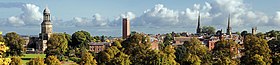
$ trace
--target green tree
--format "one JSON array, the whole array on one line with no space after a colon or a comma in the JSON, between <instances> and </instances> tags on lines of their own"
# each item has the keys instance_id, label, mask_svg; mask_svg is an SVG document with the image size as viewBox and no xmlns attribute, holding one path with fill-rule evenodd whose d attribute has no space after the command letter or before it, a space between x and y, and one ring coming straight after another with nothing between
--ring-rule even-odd
<instances>
[{"instance_id":1,"label":"green tree","mask_svg":"<svg viewBox=\"0 0 280 65\"><path fill-rule=\"evenodd\" d=\"M45 62L46 62L47 65L62 65L59 60L58 60L56 56L50 55L52 56L49 56L47 57Z\"/></svg>"},{"instance_id":2,"label":"green tree","mask_svg":"<svg viewBox=\"0 0 280 65\"><path fill-rule=\"evenodd\" d=\"M19 36L20 35L14 32L10 32L6 34L5 37L5 42L8 47L12 47L7 51L7 55L12 56L22 56L23 55L23 51L24 49L23 44L25 44L25 40Z\"/></svg>"},{"instance_id":3,"label":"green tree","mask_svg":"<svg viewBox=\"0 0 280 65\"><path fill-rule=\"evenodd\" d=\"M89 32L85 31L81 30L83 31L78 31L72 34L72 43L70 44L69 45L75 48L79 48L84 47L88 49L89 47L89 41L90 43L93 39L90 34Z\"/></svg>"},{"instance_id":4,"label":"green tree","mask_svg":"<svg viewBox=\"0 0 280 65\"><path fill-rule=\"evenodd\" d=\"M222 39L221 41L216 42L214 49L212 50L213 54L213 57L219 60L214 64L221 65L237 65L238 63L237 59L234 59L238 56L237 54L238 50L237 50L239 46L238 46L237 42L236 44L233 40L226 40Z\"/></svg>"},{"instance_id":5,"label":"green tree","mask_svg":"<svg viewBox=\"0 0 280 65\"><path fill-rule=\"evenodd\" d=\"M44 65L44 59L39 57L35 57L37 58L32 58L28 63L27 61L26 65Z\"/></svg>"},{"instance_id":6,"label":"green tree","mask_svg":"<svg viewBox=\"0 0 280 65\"><path fill-rule=\"evenodd\" d=\"M278 52L276 55L275 53L272 57L272 62L273 60L272 65L280 65L280 54Z\"/></svg>"},{"instance_id":7,"label":"green tree","mask_svg":"<svg viewBox=\"0 0 280 65\"><path fill-rule=\"evenodd\" d=\"M186 65L201 65L201 61L202 62L198 56L190 53L187 53L183 56L185 57L181 57L183 58L181 62L181 64Z\"/></svg>"},{"instance_id":8,"label":"green tree","mask_svg":"<svg viewBox=\"0 0 280 65\"><path fill-rule=\"evenodd\" d=\"M215 34L215 30L216 30L214 27L210 26L203 26L202 29L202 33L213 34Z\"/></svg>"},{"instance_id":9,"label":"green tree","mask_svg":"<svg viewBox=\"0 0 280 65\"><path fill-rule=\"evenodd\" d=\"M68 46L68 42L64 34L59 33L55 33L53 34L52 34L50 39L48 40L47 44L47 48L45 52L46 52L47 56L52 55L57 55L61 56L67 52Z\"/></svg>"},{"instance_id":10,"label":"green tree","mask_svg":"<svg viewBox=\"0 0 280 65\"><path fill-rule=\"evenodd\" d=\"M116 57L114 58L110 61L111 64L116 65L130 65L131 63L130 59L128 58L130 58L129 55L126 54L122 52L120 52L114 56Z\"/></svg>"},{"instance_id":11,"label":"green tree","mask_svg":"<svg viewBox=\"0 0 280 65\"><path fill-rule=\"evenodd\" d=\"M246 36L245 40L244 41L244 48L245 54L246 55L242 56L241 61L242 64L247 64L258 63L262 63L263 60L264 61L266 65L270 65L272 61L270 58L271 58L270 52L272 51L269 48L267 41L264 39L259 38L255 36ZM259 59L257 60L261 62L258 62L254 61L255 58L257 58ZM260 58L262 61L259 60Z\"/></svg>"},{"instance_id":12,"label":"green tree","mask_svg":"<svg viewBox=\"0 0 280 65\"><path fill-rule=\"evenodd\" d=\"M11 65L22 65L22 59L19 57L17 57L15 56L10 59L12 60L10 64Z\"/></svg>"},{"instance_id":13,"label":"green tree","mask_svg":"<svg viewBox=\"0 0 280 65\"><path fill-rule=\"evenodd\" d=\"M184 42L183 46L177 48L175 53L177 60L176 58L177 62L181 63L179 64L183 64L183 63L188 61L184 61L182 60L186 58L184 57L189 57L193 59L187 59L190 60L196 60L196 56L198 56L201 61L200 65L201 63L202 65L206 64L210 64L212 63L211 60L212 59L211 55L208 54L210 54L209 51L205 45L203 45L201 41L196 38L193 38L189 41ZM199 60L198 60L194 62L199 62ZM199 63L194 63L197 64ZM189 56L186 56L187 55Z\"/></svg>"},{"instance_id":14,"label":"green tree","mask_svg":"<svg viewBox=\"0 0 280 65\"><path fill-rule=\"evenodd\" d=\"M90 55L92 54L88 52L84 52L83 51L81 60L80 64L83 65L97 65L97 61L95 60L94 56Z\"/></svg>"},{"instance_id":15,"label":"green tree","mask_svg":"<svg viewBox=\"0 0 280 65\"><path fill-rule=\"evenodd\" d=\"M163 48L167 46L172 44L173 42L173 38L171 34L166 34L166 36L164 38L163 42L163 46L160 48Z\"/></svg>"}]
</instances>

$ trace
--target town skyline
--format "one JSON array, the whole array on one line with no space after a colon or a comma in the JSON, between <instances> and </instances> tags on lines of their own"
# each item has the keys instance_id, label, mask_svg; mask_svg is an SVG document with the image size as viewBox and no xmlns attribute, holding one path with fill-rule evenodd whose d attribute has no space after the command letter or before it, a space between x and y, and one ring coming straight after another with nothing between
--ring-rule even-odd
<instances>
[{"instance_id":1,"label":"town skyline","mask_svg":"<svg viewBox=\"0 0 280 65\"><path fill-rule=\"evenodd\" d=\"M120 6L111 7L99 5L97 4L96 7L100 7L102 8L95 8L94 6L90 6L93 8L84 7L88 4L99 3L102 3L98 1L89 1L93 3L88 3L74 7L67 4L55 7L59 3L50 4L52 3L44 1L40 2L34 1L18 1L14 2L10 1L4 1L0 3L0 7L2 15L1 16L1 27L0 29L4 34L12 31L17 32L22 35L37 35L40 31L40 24L42 21L42 13L43 9L47 6L51 10L52 14L52 19L54 32L66 32L71 34L79 30L85 30L90 32L94 35L121 36L121 19L128 16L131 21L131 31L144 32L144 33L159 34L171 32L184 32L195 33L196 28L197 16L198 12L201 12L201 26L212 26L216 28L216 30L223 29L225 33L227 25L227 18L228 14L232 15L232 20L231 24L232 28L232 32L240 32L245 30L249 32L252 27L258 27L257 32L266 32L272 30L279 30L280 13L277 8L273 8L279 6L271 1L268 3L263 1L265 7L259 7L260 1L255 2L251 1L235 0L236 1L226 0L215 0L213 1L188 1L185 3L180 3L177 5L173 3L166 3L169 1L157 1L146 4L148 5L143 5L146 1L133 5L134 6L139 5L137 6L141 8L134 8L128 5L130 4L109 4L112 5L118 5ZM267 11L266 7L272 7L271 11ZM84 9L71 11L76 8L82 8ZM126 1L123 3L131 2L130 5L136 2ZM223 4L224 1L230 4ZM68 7L68 8L60 8L58 7ZM69 1L70 5L73 1ZM69 7L73 7L73 9L69 9ZM109 10L111 8L116 11ZM124 1L120 1L119 3ZM82 11L84 10L88 12Z\"/></svg>"}]
</instances>

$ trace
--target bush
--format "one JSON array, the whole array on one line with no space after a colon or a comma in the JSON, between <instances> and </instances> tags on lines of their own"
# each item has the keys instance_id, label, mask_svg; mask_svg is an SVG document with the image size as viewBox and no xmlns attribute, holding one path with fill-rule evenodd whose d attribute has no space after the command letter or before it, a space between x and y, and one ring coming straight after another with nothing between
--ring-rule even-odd
<instances>
[{"instance_id":1,"label":"bush","mask_svg":"<svg viewBox=\"0 0 280 65\"><path fill-rule=\"evenodd\" d=\"M81 58L75 57L70 57L70 61L71 60L77 63L81 62Z\"/></svg>"}]
</instances>

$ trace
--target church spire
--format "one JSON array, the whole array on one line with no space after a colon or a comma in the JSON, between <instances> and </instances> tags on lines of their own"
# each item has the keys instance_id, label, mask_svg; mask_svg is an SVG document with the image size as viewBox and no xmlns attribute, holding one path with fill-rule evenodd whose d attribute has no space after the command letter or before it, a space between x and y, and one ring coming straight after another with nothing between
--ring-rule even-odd
<instances>
[{"instance_id":1,"label":"church spire","mask_svg":"<svg viewBox=\"0 0 280 65\"><path fill-rule=\"evenodd\" d=\"M231 31L230 20L230 15L229 13L228 19L227 32L226 34L229 35L231 35Z\"/></svg>"},{"instance_id":2,"label":"church spire","mask_svg":"<svg viewBox=\"0 0 280 65\"><path fill-rule=\"evenodd\" d=\"M197 29L196 33L198 34L201 33L200 20L200 12L198 15L198 20Z\"/></svg>"}]
</instances>

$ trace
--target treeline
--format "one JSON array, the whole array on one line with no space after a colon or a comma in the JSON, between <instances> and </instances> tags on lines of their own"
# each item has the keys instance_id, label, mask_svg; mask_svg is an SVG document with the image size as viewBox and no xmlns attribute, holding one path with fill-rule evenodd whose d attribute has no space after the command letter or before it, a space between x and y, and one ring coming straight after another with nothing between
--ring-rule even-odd
<instances>
[{"instance_id":1,"label":"treeline","mask_svg":"<svg viewBox=\"0 0 280 65\"><path fill-rule=\"evenodd\" d=\"M48 47L46 51L47 57L46 59L38 58L31 59L28 63L30 65L39 65L43 64L54 65L49 63L59 64L59 65L61 61L67 61L71 60L78 64L83 65L247 65L245 64L252 65L280 65L280 57L279 53L280 47L279 48L280 42L278 38L280 35L278 31L272 31L265 33L259 33L255 35L250 34L242 31L241 35L244 39L242 44L237 44L234 40L222 39L216 42L214 49L210 50L198 39L194 38L189 41L184 42L184 44L179 46L172 46L172 35L168 34L165 37L163 42L159 42L159 50L153 50L150 48L151 44L149 36L137 33L130 35L130 37L124 40L120 39L113 41L112 46L103 51L96 53L88 51L89 46L88 42L96 42L96 39L89 34L88 32L84 31L78 31L71 35L63 33L57 33L53 34L47 43ZM13 55L22 55L17 51L12 50L13 46L10 44L17 44L21 39L13 39L15 36L8 37L9 33L4 36L5 45L11 48L5 53L0 54ZM277 37L269 41L266 40L266 37ZM11 62L16 61L15 59Z\"/></svg>"}]
</instances>

